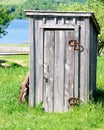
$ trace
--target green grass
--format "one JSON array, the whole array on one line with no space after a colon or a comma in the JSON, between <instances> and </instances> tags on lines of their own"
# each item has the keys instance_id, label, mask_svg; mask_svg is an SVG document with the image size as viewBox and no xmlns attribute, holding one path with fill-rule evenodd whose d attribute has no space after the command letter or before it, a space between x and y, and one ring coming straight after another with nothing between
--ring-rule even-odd
<instances>
[{"instance_id":1,"label":"green grass","mask_svg":"<svg viewBox=\"0 0 104 130\"><path fill-rule=\"evenodd\" d=\"M20 65L25 66L29 66L29 55L5 55L7 56L0 57L0 64L3 66L7 66L18 65L19 66Z\"/></svg>"},{"instance_id":2,"label":"green grass","mask_svg":"<svg viewBox=\"0 0 104 130\"><path fill-rule=\"evenodd\" d=\"M16 44L4 44L0 43L0 46L14 46L25 47L29 47L29 44L28 43L24 44L26 43Z\"/></svg>"},{"instance_id":3,"label":"green grass","mask_svg":"<svg viewBox=\"0 0 104 130\"><path fill-rule=\"evenodd\" d=\"M91 101L87 104L82 104L78 107L71 109L67 112L63 113L44 113L41 109L41 105L40 105L35 108L29 108L28 104L27 103L21 104L18 102L19 92L20 94L20 86L28 70L28 66L23 67L21 64L17 65L17 66L12 64L10 67L2 66L1 64L0 71L0 130L104 130L104 97L102 93L104 92L104 80L103 82L104 73L103 75L104 69L103 65L104 61L104 57L98 57L97 81L98 89L97 93L98 99L96 102ZM28 61L28 55L22 56L15 56L2 57L2 60L9 60L9 61L15 58L15 60L21 60L25 59L27 63ZM102 98L102 100L99 99Z\"/></svg>"},{"instance_id":4,"label":"green grass","mask_svg":"<svg viewBox=\"0 0 104 130\"><path fill-rule=\"evenodd\" d=\"M102 56L100 57L98 57L97 71L97 84L98 88L104 88L104 57Z\"/></svg>"},{"instance_id":5,"label":"green grass","mask_svg":"<svg viewBox=\"0 0 104 130\"><path fill-rule=\"evenodd\" d=\"M19 5L23 4L26 0L0 0L0 4L5 5Z\"/></svg>"}]
</instances>

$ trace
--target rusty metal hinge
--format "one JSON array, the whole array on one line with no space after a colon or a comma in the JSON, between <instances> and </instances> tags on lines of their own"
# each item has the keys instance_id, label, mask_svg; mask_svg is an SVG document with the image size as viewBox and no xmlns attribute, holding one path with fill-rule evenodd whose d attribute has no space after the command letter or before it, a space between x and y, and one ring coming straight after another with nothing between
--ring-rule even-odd
<instances>
[{"instance_id":1,"label":"rusty metal hinge","mask_svg":"<svg viewBox=\"0 0 104 130\"><path fill-rule=\"evenodd\" d=\"M80 105L81 101L82 102L80 98L79 98L71 97L73 98L69 98L68 101L69 105L72 106Z\"/></svg>"},{"instance_id":2,"label":"rusty metal hinge","mask_svg":"<svg viewBox=\"0 0 104 130\"><path fill-rule=\"evenodd\" d=\"M78 42L75 40L69 40L69 46L74 48L74 50L80 50L81 52L84 51L84 47Z\"/></svg>"}]
</instances>

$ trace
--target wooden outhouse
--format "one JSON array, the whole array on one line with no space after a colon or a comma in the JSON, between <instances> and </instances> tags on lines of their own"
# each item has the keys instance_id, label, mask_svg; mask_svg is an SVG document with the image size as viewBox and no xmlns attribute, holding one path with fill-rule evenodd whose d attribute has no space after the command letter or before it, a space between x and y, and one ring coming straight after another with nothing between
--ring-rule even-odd
<instances>
[{"instance_id":1,"label":"wooden outhouse","mask_svg":"<svg viewBox=\"0 0 104 130\"><path fill-rule=\"evenodd\" d=\"M29 99L29 105L34 106L42 102L44 107L45 111L50 112L60 112L67 111L71 105L78 101L73 101L79 99L83 102L87 102L90 96L94 96L96 89L96 73L97 51L97 38L100 29L93 12L65 12L43 11L35 11L29 10L25 11L27 16L29 17L30 35L30 76ZM71 103L71 99L73 99Z\"/></svg>"}]
</instances>

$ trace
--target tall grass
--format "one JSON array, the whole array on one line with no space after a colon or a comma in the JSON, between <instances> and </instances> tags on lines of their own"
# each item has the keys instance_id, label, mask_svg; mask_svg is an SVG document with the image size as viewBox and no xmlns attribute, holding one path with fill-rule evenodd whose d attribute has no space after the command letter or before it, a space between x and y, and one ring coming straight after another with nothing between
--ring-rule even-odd
<instances>
[{"instance_id":1,"label":"tall grass","mask_svg":"<svg viewBox=\"0 0 104 130\"><path fill-rule=\"evenodd\" d=\"M104 128L104 106L102 100L96 101L98 102L90 101L90 102L86 104L82 104L78 107L71 109L67 112L63 113L44 113L41 109L41 104L35 108L30 108L27 103L20 104L18 100L20 89L20 87L21 83L25 76L28 70L28 66L24 67L12 64L11 67L7 67L3 66L0 67L0 130L103 130ZM98 89L100 89L100 94L103 90L104 86L104 82L101 77L103 76L103 72L104 68L103 67L104 60L103 56L98 58L98 62L97 81ZM100 99L100 95L97 95L99 99ZM100 83L99 79L100 80L102 81Z\"/></svg>"}]
</instances>

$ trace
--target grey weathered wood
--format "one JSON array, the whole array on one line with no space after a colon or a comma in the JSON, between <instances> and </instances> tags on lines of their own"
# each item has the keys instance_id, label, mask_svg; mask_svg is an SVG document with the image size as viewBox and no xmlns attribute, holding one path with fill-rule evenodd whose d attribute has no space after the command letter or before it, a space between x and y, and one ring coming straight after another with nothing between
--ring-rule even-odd
<instances>
[{"instance_id":1,"label":"grey weathered wood","mask_svg":"<svg viewBox=\"0 0 104 130\"><path fill-rule=\"evenodd\" d=\"M36 77L36 65L35 67L36 63L36 45L35 32L34 28L35 30L35 24L34 26L35 22L35 18L34 20L31 16L29 19L30 25L30 71L29 86L29 104L32 108L35 104L36 106L36 78L33 77Z\"/></svg>"},{"instance_id":2,"label":"grey weathered wood","mask_svg":"<svg viewBox=\"0 0 104 130\"><path fill-rule=\"evenodd\" d=\"M99 32L99 27L93 13L91 12L62 12L42 11L26 11L26 13L29 17L30 21L30 81L29 102L30 106L36 105L42 102L46 112L56 112L67 111L69 107L68 100L69 98L73 97L77 98L78 97L84 102L88 101L90 93L94 95L96 88L96 65L97 43L97 36ZM69 40L77 40L84 48L83 52L75 50L74 51L74 47L70 47L68 44Z\"/></svg>"},{"instance_id":3,"label":"grey weathered wood","mask_svg":"<svg viewBox=\"0 0 104 130\"><path fill-rule=\"evenodd\" d=\"M94 52L94 46L96 45L93 44L94 40L93 37L94 39L93 34L94 36L93 32L94 34L92 22L90 25L91 30L90 33L91 38L90 39L90 46L89 44L90 47L89 52L90 50L90 55L89 59L90 63L90 80L89 78L90 82L89 80L90 84L89 90L91 95L92 91L91 93L92 89L92 88L94 84L93 85L94 80L93 82L94 76L93 75L94 71L94 67L93 63L94 59L94 54L93 56Z\"/></svg>"},{"instance_id":4,"label":"grey weathered wood","mask_svg":"<svg viewBox=\"0 0 104 130\"><path fill-rule=\"evenodd\" d=\"M64 55L65 43L64 38L65 34L64 31L60 30L58 31L57 29L55 32L55 73L54 78L55 76L54 85L54 111L57 112L63 111L63 103L64 103L63 99L64 83Z\"/></svg>"},{"instance_id":5,"label":"grey weathered wood","mask_svg":"<svg viewBox=\"0 0 104 130\"><path fill-rule=\"evenodd\" d=\"M45 96L45 101L44 103L45 107L45 111L48 111L53 112L53 102L54 96L53 98L54 92L53 94L54 90L54 50L55 52L54 48L55 44L54 41L55 43L54 38L55 38L54 33L55 35L54 30L50 31L51 30L45 30L44 33L45 38L44 39L44 80Z\"/></svg>"},{"instance_id":6,"label":"grey weathered wood","mask_svg":"<svg viewBox=\"0 0 104 130\"><path fill-rule=\"evenodd\" d=\"M85 53L85 59L88 59L84 61L86 62L84 62L85 64L84 63L85 70L84 68L85 78L85 82L83 88L84 86L84 101L86 101L86 103L89 99L89 93L90 95L89 90L89 83L90 85L89 78L90 78L89 75L89 64L90 66L89 58L90 52L89 54L90 44L90 39L89 34L90 36L90 30L88 29L90 26L90 19L86 18L85 21L86 29L86 33L85 46L86 47L84 51Z\"/></svg>"},{"instance_id":7,"label":"grey weathered wood","mask_svg":"<svg viewBox=\"0 0 104 130\"><path fill-rule=\"evenodd\" d=\"M57 25L50 25L52 26L48 25L41 25L40 28L52 29L50 28L55 29L67 29L65 30L70 29L74 29L74 26L72 25L67 25L61 26L63 25L59 25L55 24Z\"/></svg>"},{"instance_id":8,"label":"grey weathered wood","mask_svg":"<svg viewBox=\"0 0 104 130\"><path fill-rule=\"evenodd\" d=\"M49 96L50 94L49 98L50 96L49 101L49 111L52 112L54 111L54 69L55 55L55 31L51 30L50 33L50 40L49 44L50 42L49 46L48 50L49 48L49 56L50 54L49 61L49 69L48 67L49 71L49 78L48 76L49 80Z\"/></svg>"},{"instance_id":9,"label":"grey weathered wood","mask_svg":"<svg viewBox=\"0 0 104 130\"><path fill-rule=\"evenodd\" d=\"M89 90L91 95L94 95L96 90L96 81L95 83L96 79L96 62L97 58L96 60L97 55L96 51L97 53L97 41L96 32L94 28L93 30L94 27L91 21L90 26L90 31L91 29L90 34L90 38L91 36L90 43L90 77L92 77L88 80L90 80L90 89Z\"/></svg>"},{"instance_id":10,"label":"grey weathered wood","mask_svg":"<svg viewBox=\"0 0 104 130\"><path fill-rule=\"evenodd\" d=\"M81 78L80 76L81 80L81 88L80 86L81 90L80 88L81 93L81 97L82 101L86 101L85 102L87 101L89 96L89 91L88 93L89 89L89 51L90 37L89 38L90 32L89 28L90 24L89 25L90 20L87 18L85 18L84 21L83 34L84 32L83 42L84 50L82 54L81 52Z\"/></svg>"},{"instance_id":11,"label":"grey weathered wood","mask_svg":"<svg viewBox=\"0 0 104 130\"><path fill-rule=\"evenodd\" d=\"M79 83L78 85L79 80L78 82L79 78L78 79L79 71L80 70L78 70L80 66L78 66L80 61L79 60L79 50L75 50L75 56L74 63L74 67L75 71L74 69L75 73L74 84L74 97L77 98L78 98L79 94L79 85L78 87ZM75 35L74 33L75 37L75 39L78 43L79 41L79 26L75 26Z\"/></svg>"},{"instance_id":12,"label":"grey weathered wood","mask_svg":"<svg viewBox=\"0 0 104 130\"><path fill-rule=\"evenodd\" d=\"M44 39L44 32L43 29L40 29L40 33L39 33L40 35L39 36L40 36L39 39L40 39L40 43L42 48L41 48L42 49L40 54L41 54L40 59L41 60L40 67L41 67L41 73L39 72L41 74L41 79L39 79L39 82L41 82L41 90L40 91L43 91L41 92L41 98L40 99L42 99L41 101L43 102L43 99L44 99L44 74L43 74L43 71L44 71L44 60L43 57L44 57L44 51L43 48L44 48L44 40L41 40L41 38ZM40 37L42 37L40 38ZM41 81L40 81L41 80Z\"/></svg>"},{"instance_id":13,"label":"grey weathered wood","mask_svg":"<svg viewBox=\"0 0 104 130\"><path fill-rule=\"evenodd\" d=\"M74 75L75 77L74 72L74 57L75 59L74 55L75 51L74 53L74 48L70 47L68 43L69 43L69 40L75 39L75 30L68 30L66 32L65 40L66 39L65 49L66 47L65 52L65 88L64 92L65 94L64 98L65 102L64 107L64 111L67 111L70 106L69 105L68 99L73 97L74 95L74 77L75 79Z\"/></svg>"},{"instance_id":14,"label":"grey weathered wood","mask_svg":"<svg viewBox=\"0 0 104 130\"><path fill-rule=\"evenodd\" d=\"M92 18L93 24L95 25L96 29L98 32L98 34L100 29L98 23L96 21L94 14L94 12L85 12L79 11L81 12L78 11L74 12L70 12L66 11L68 12L63 11L63 12L49 11L41 11L31 10L27 10L25 11L27 16L32 16L30 15L38 17L39 16L48 16L46 17L55 16L53 17L57 16L64 17L62 16L67 17L69 17L69 13L70 15L70 17L82 17Z\"/></svg>"},{"instance_id":15,"label":"grey weathered wood","mask_svg":"<svg viewBox=\"0 0 104 130\"><path fill-rule=\"evenodd\" d=\"M94 27L94 32L93 36L94 40L93 45L94 43L94 53L92 57L94 56L94 62L93 63L94 69L93 73L94 71L93 75L94 79L93 80L94 84L92 90L93 90L92 97L95 97L96 93L96 89L97 85L96 87L96 82L97 68L97 52L98 54L97 49L98 39L95 28Z\"/></svg>"},{"instance_id":16,"label":"grey weathered wood","mask_svg":"<svg viewBox=\"0 0 104 130\"><path fill-rule=\"evenodd\" d=\"M85 52L84 54L85 51L81 52L80 53L80 65L79 63L80 67L80 73L79 71L80 75L80 91L79 89L80 94L80 98L83 102L84 100L84 81L85 83L84 76L86 74L82 73L84 72L84 67L86 67L85 63L84 62L86 57L85 56ZM86 36L85 38L86 32L85 33L86 29L85 31L86 27L85 23L84 18L82 18L78 20L77 24L80 25L81 29L80 30L80 44L84 47L84 51L86 48L85 44L85 40Z\"/></svg>"},{"instance_id":17,"label":"grey weathered wood","mask_svg":"<svg viewBox=\"0 0 104 130\"><path fill-rule=\"evenodd\" d=\"M39 38L42 37L43 39L43 29L39 29L39 25L42 23L41 19L38 23L38 19L36 22L36 26L35 30L36 34L36 58L37 56L36 61L36 90L37 88L36 92L37 90L36 97L36 102L38 105L41 101L42 103L43 97L43 40Z\"/></svg>"}]
</instances>

